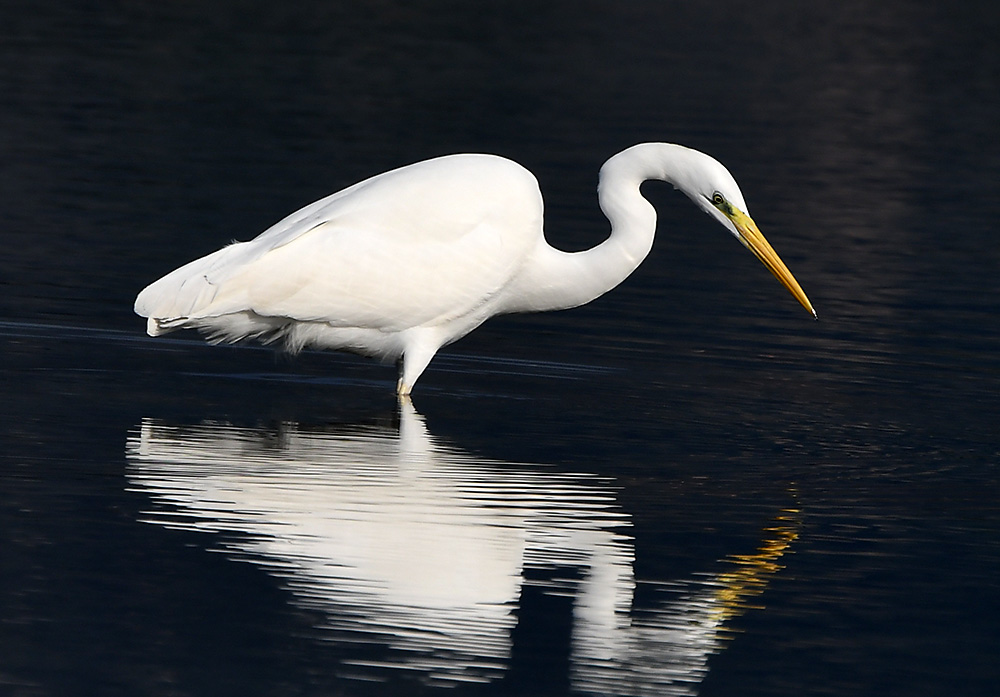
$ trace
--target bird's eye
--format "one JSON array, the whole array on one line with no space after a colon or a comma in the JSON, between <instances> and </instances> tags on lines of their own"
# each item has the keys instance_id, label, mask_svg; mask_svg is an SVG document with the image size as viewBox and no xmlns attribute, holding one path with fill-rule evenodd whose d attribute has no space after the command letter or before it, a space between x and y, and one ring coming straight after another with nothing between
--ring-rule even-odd
<instances>
[{"instance_id":1,"label":"bird's eye","mask_svg":"<svg viewBox=\"0 0 1000 697\"><path fill-rule=\"evenodd\" d=\"M712 203L717 206L721 206L725 202L725 198L721 193L717 192L712 195Z\"/></svg>"}]
</instances>

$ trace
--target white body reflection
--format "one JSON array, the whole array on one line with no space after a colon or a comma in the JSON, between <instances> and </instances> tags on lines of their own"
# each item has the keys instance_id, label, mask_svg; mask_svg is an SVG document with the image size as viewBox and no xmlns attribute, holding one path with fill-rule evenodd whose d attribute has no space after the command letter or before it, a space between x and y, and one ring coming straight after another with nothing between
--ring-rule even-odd
<instances>
[{"instance_id":1,"label":"white body reflection","mask_svg":"<svg viewBox=\"0 0 1000 697\"><path fill-rule=\"evenodd\" d=\"M626 533L630 519L617 507L611 482L596 477L548 471L544 466L487 461L435 442L411 405L402 405L400 431L374 428L308 430L289 424L278 435L219 424L177 427L145 420L127 444L130 480L158 503L146 520L167 526L223 533L221 551L257 564L283 579L300 604L320 609L328 619L323 628L341 640L382 644L379 660L353 660L344 673L365 678L402 668L430 683L485 682L502 676L509 664L517 606L527 570L566 570L565 579L545 582L551 591L573 596L571 679L575 690L607 694L693 694L706 673L708 656L719 648L722 624L743 607L746 596L760 594L780 555L796 535L788 523L770 529L758 554L729 560L726 572L662 586L666 595L658 605L633 614L633 545Z\"/></svg>"}]
</instances>

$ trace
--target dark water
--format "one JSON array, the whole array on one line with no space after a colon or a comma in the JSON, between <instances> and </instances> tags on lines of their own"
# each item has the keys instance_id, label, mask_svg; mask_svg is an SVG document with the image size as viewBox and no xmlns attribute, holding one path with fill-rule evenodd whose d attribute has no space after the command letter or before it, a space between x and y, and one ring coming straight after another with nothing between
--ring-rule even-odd
<instances>
[{"instance_id":1,"label":"dark water","mask_svg":"<svg viewBox=\"0 0 1000 697\"><path fill-rule=\"evenodd\" d=\"M993 695L998 668L1000 296L1000 15L994 3L618 3L139 3L93 6L35 0L0 8L0 367L4 389L0 470L0 693L14 695L565 695ZM623 286L589 306L568 312L493 320L439 356L419 384L414 403L397 410L392 369L349 356L308 352L291 361L266 349L209 347L185 337L149 340L130 308L137 290L169 269L236 238L247 239L297 207L379 171L450 151L494 151L525 163L543 182L550 240L568 250L595 244L606 231L593 192L598 165L616 151L644 139L682 142L719 156L736 175L758 223L802 283L821 316L814 323L750 255L666 185L645 187L661 214L654 253Z\"/></svg>"}]
</instances>

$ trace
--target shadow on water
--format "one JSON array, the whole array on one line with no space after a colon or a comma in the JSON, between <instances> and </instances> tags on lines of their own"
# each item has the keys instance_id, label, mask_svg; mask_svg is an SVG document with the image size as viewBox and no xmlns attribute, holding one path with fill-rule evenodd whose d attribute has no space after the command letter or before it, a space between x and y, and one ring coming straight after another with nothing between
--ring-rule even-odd
<instances>
[{"instance_id":1,"label":"shadow on water","mask_svg":"<svg viewBox=\"0 0 1000 697\"><path fill-rule=\"evenodd\" d=\"M253 563L278 579L295 605L316 613L315 639L334 641L341 648L340 676L360 680L414 679L429 685L452 685L517 679L519 625L533 622L527 598L533 592L570 600L569 683L574 692L615 695L694 694L707 674L709 657L727 646L729 621L753 608L799 533L800 515L793 500L762 528L755 553L727 555L708 569L685 578L636 580L632 517L618 504L616 482L596 475L560 472L544 465L495 461L477 457L436 439L411 404L401 404L398 428L370 426L305 427L292 422L270 431L209 422L185 427L145 418L127 438L128 485L152 500L142 521L170 528L214 534L207 547L231 559Z\"/></svg>"}]
</instances>

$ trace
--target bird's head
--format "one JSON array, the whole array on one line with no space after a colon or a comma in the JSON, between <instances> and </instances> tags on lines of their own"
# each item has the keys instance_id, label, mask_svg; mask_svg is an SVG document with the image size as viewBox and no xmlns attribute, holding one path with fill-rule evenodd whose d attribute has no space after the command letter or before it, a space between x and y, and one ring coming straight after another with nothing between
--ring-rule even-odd
<instances>
[{"instance_id":1,"label":"bird's head","mask_svg":"<svg viewBox=\"0 0 1000 697\"><path fill-rule=\"evenodd\" d=\"M730 231L738 241L750 250L815 318L816 312L795 278L762 234L748 212L744 198L734 178L724 166L712 157L697 151L685 148L685 152L679 159L682 163L674 177L673 184L688 196L698 206Z\"/></svg>"}]
</instances>

